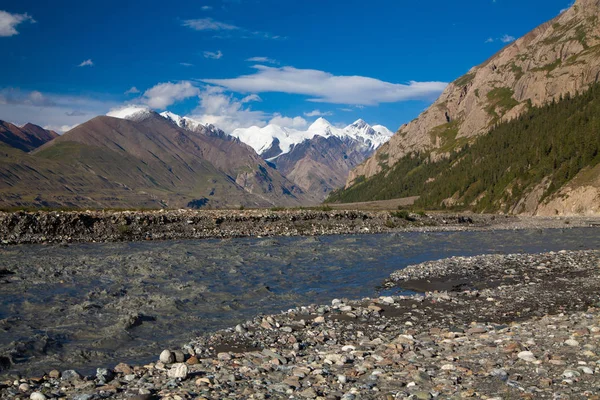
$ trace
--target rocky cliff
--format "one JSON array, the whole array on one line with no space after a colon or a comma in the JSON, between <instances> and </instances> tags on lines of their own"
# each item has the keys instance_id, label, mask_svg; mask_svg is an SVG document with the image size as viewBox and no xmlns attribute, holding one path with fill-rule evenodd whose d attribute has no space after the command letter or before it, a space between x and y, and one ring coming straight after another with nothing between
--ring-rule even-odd
<instances>
[{"instance_id":1,"label":"rocky cliff","mask_svg":"<svg viewBox=\"0 0 600 400\"><path fill-rule=\"evenodd\" d=\"M484 63L471 69L467 74L451 83L434 103L416 119L400 128L398 132L370 158L351 172L347 182L347 188L360 177L368 178L392 166L405 155L417 152L430 151L433 159L439 158L463 146L477 136L487 132L497 123L515 118L533 105L540 105L569 93L581 92L597 81L600 73L600 26L598 22L600 11L600 0L577 0L573 6L554 19L538 27L523 37L510 44Z\"/></svg>"}]
</instances>

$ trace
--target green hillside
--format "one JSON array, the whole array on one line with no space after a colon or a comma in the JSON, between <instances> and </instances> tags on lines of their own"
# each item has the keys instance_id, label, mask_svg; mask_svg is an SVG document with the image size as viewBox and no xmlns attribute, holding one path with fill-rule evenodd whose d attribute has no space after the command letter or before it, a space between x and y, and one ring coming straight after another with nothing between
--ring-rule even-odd
<instances>
[{"instance_id":1,"label":"green hillside","mask_svg":"<svg viewBox=\"0 0 600 400\"><path fill-rule=\"evenodd\" d=\"M544 197L553 194L585 167L592 167L600 163L600 85L596 84L583 94L565 97L544 106L532 108L517 119L496 125L488 134L479 137L444 159L429 163L430 152L414 153L403 158L393 166L368 179L359 179L351 188L338 190L330 195L326 202L352 202L380 200L420 195L415 207L434 209L448 207L478 211L507 211L525 195L546 178L551 182L545 192Z\"/></svg>"}]
</instances>

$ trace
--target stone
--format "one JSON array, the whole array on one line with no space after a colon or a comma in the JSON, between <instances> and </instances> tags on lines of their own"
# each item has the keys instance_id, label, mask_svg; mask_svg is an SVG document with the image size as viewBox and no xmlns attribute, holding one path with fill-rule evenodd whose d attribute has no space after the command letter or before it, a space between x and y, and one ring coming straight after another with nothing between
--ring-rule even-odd
<instances>
[{"instance_id":1,"label":"stone","mask_svg":"<svg viewBox=\"0 0 600 400\"><path fill-rule=\"evenodd\" d=\"M235 326L235 331L240 334L243 334L247 332L247 329L245 328L240 324L239 324Z\"/></svg>"},{"instance_id":2,"label":"stone","mask_svg":"<svg viewBox=\"0 0 600 400\"><path fill-rule=\"evenodd\" d=\"M173 352L173 354L175 358L175 362L179 363L183 363L185 360L185 355L182 350L177 350Z\"/></svg>"},{"instance_id":3,"label":"stone","mask_svg":"<svg viewBox=\"0 0 600 400\"><path fill-rule=\"evenodd\" d=\"M175 361L175 357L173 353L171 351L167 350L163 350L160 355L159 358L160 362L164 363L165 364L170 364L174 362Z\"/></svg>"},{"instance_id":4,"label":"stone","mask_svg":"<svg viewBox=\"0 0 600 400\"><path fill-rule=\"evenodd\" d=\"M174 363L168 371L167 375L171 378L186 379L188 375L188 367L186 364L182 363Z\"/></svg>"},{"instance_id":5,"label":"stone","mask_svg":"<svg viewBox=\"0 0 600 400\"><path fill-rule=\"evenodd\" d=\"M55 379L59 379L61 375L60 371L56 370L51 370L48 375L50 378Z\"/></svg>"},{"instance_id":6,"label":"stone","mask_svg":"<svg viewBox=\"0 0 600 400\"><path fill-rule=\"evenodd\" d=\"M581 373L575 370L565 370L562 375L563 377L568 379L571 378L575 378L581 376Z\"/></svg>"},{"instance_id":7,"label":"stone","mask_svg":"<svg viewBox=\"0 0 600 400\"><path fill-rule=\"evenodd\" d=\"M433 397L431 394L431 393L424 391L418 391L414 393L414 396L419 400L425 400L432 399Z\"/></svg>"},{"instance_id":8,"label":"stone","mask_svg":"<svg viewBox=\"0 0 600 400\"><path fill-rule=\"evenodd\" d=\"M45 395L40 392L33 392L30 396L30 400L45 400L47 399Z\"/></svg>"},{"instance_id":9,"label":"stone","mask_svg":"<svg viewBox=\"0 0 600 400\"><path fill-rule=\"evenodd\" d=\"M94 399L95 396L91 394L81 394L73 396L72 400L90 400Z\"/></svg>"},{"instance_id":10,"label":"stone","mask_svg":"<svg viewBox=\"0 0 600 400\"><path fill-rule=\"evenodd\" d=\"M29 384L25 383L23 383L19 385L19 390L23 392L27 392L31 389Z\"/></svg>"},{"instance_id":11,"label":"stone","mask_svg":"<svg viewBox=\"0 0 600 400\"><path fill-rule=\"evenodd\" d=\"M97 368L96 373L96 377L99 381L108 382L109 382L114 379L115 375L113 371L109 369L105 368Z\"/></svg>"},{"instance_id":12,"label":"stone","mask_svg":"<svg viewBox=\"0 0 600 400\"><path fill-rule=\"evenodd\" d=\"M196 355L192 356L185 362L189 365L196 365L200 362L199 361Z\"/></svg>"},{"instance_id":13,"label":"stone","mask_svg":"<svg viewBox=\"0 0 600 400\"><path fill-rule=\"evenodd\" d=\"M388 297L384 297L381 299L382 303L389 304L394 304L395 302L395 300L390 296L386 296Z\"/></svg>"},{"instance_id":14,"label":"stone","mask_svg":"<svg viewBox=\"0 0 600 400\"><path fill-rule=\"evenodd\" d=\"M592 375L594 374L594 370L589 367L585 366L581 366L577 368L582 371L585 374Z\"/></svg>"},{"instance_id":15,"label":"stone","mask_svg":"<svg viewBox=\"0 0 600 400\"><path fill-rule=\"evenodd\" d=\"M528 351L523 351L519 353L518 353L517 357L520 359L521 359L528 362L533 362L537 361L537 359L532 352Z\"/></svg>"},{"instance_id":16,"label":"stone","mask_svg":"<svg viewBox=\"0 0 600 400\"><path fill-rule=\"evenodd\" d=\"M304 398L312 399L317 398L317 394L313 387L311 387L299 393L300 396Z\"/></svg>"},{"instance_id":17,"label":"stone","mask_svg":"<svg viewBox=\"0 0 600 400\"><path fill-rule=\"evenodd\" d=\"M120 363L114 367L114 371L117 373L120 373L126 375L133 373L133 369L127 364L123 363Z\"/></svg>"},{"instance_id":18,"label":"stone","mask_svg":"<svg viewBox=\"0 0 600 400\"><path fill-rule=\"evenodd\" d=\"M565 344L571 347L577 347L579 346L579 342L578 341L573 339L570 339L565 341Z\"/></svg>"},{"instance_id":19,"label":"stone","mask_svg":"<svg viewBox=\"0 0 600 400\"><path fill-rule=\"evenodd\" d=\"M505 370L501 369L493 369L490 373L491 376L497 377L502 380L505 381L508 379L508 374Z\"/></svg>"},{"instance_id":20,"label":"stone","mask_svg":"<svg viewBox=\"0 0 600 400\"><path fill-rule=\"evenodd\" d=\"M81 380L82 377L77 371L73 370L65 370L67 371L63 371L61 375L61 379L64 381Z\"/></svg>"}]
</instances>

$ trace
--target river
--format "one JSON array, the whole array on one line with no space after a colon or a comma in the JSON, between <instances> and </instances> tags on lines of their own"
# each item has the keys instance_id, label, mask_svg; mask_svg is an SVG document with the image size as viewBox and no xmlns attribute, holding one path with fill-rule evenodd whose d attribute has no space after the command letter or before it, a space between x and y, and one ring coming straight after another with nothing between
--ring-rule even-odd
<instances>
[{"instance_id":1,"label":"river","mask_svg":"<svg viewBox=\"0 0 600 400\"><path fill-rule=\"evenodd\" d=\"M36 375L52 369L74 368L88 374L101 366L111 367L122 361L137 364L155 360L163 348L179 348L195 336L238 324L256 315L274 313L299 305L329 303L334 298L356 299L394 293L380 291L380 285L393 271L412 264L459 255L464 256L491 253L533 253L562 250L600 249L600 228L422 233L309 237L252 238L215 240L53 245L0 246L0 376L16 372Z\"/></svg>"}]
</instances>

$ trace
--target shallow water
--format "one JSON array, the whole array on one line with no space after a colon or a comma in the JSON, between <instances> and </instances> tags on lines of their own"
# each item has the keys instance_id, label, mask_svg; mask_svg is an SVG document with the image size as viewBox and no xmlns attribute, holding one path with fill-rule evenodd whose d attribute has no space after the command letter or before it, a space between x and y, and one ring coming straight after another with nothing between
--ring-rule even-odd
<instances>
[{"instance_id":1,"label":"shallow water","mask_svg":"<svg viewBox=\"0 0 600 400\"><path fill-rule=\"evenodd\" d=\"M360 298L380 295L378 287L391 272L411 264L458 255L525 252L530 253L558 250L600 249L600 229L577 228L548 230L387 234L375 235L279 238L92 244L61 246L26 245L0 248L0 272L0 281L0 355L10 353L16 365L0 373L21 372L36 374L55 368L62 369L74 367L87 374L101 366L113 366L119 362L143 363L155 359L163 348L178 347L200 334L236 325L260 313L275 313L298 305L328 303L334 298Z\"/></svg>"}]
</instances>

